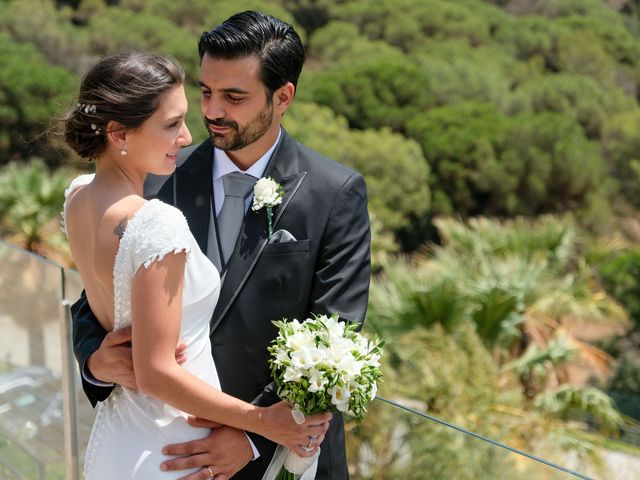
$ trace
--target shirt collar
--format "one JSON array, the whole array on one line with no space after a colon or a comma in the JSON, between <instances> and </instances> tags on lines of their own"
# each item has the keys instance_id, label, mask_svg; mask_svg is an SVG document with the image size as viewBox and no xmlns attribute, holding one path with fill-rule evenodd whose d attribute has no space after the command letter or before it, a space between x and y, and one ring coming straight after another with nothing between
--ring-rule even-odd
<instances>
[{"instance_id":1,"label":"shirt collar","mask_svg":"<svg viewBox=\"0 0 640 480\"><path fill-rule=\"evenodd\" d=\"M229 173L238 172L249 174L259 179L262 178L268 164L269 160L280 140L283 129L279 129L277 139L265 154L261 157L250 167L244 171L237 167L225 152L217 148L214 148L213 177L214 181Z\"/></svg>"}]
</instances>

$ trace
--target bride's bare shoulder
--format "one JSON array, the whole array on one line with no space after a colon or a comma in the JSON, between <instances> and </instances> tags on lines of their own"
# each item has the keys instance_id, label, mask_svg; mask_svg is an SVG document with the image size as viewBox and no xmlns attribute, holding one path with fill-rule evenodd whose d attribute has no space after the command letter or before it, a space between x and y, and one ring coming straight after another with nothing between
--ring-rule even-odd
<instances>
[{"instance_id":1,"label":"bride's bare shoulder","mask_svg":"<svg viewBox=\"0 0 640 480\"><path fill-rule=\"evenodd\" d=\"M101 230L106 230L119 240L123 237L129 222L136 214L147 202L145 199L137 195L128 195L110 205L106 210L103 218Z\"/></svg>"}]
</instances>

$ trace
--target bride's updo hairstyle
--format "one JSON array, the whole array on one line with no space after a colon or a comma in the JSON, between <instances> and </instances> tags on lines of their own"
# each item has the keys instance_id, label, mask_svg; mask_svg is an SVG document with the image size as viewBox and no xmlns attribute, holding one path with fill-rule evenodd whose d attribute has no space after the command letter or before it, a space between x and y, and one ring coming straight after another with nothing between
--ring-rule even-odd
<instances>
[{"instance_id":1,"label":"bride's updo hairstyle","mask_svg":"<svg viewBox=\"0 0 640 480\"><path fill-rule=\"evenodd\" d=\"M134 129L140 126L156 111L164 94L184 83L184 73L181 67L171 59L150 53L140 52L128 52L105 57L88 72L82 80L76 106L67 115L64 122L64 133L67 144L81 157L92 160L98 157L107 147L107 125L110 120L118 122L126 130Z\"/></svg>"}]
</instances>

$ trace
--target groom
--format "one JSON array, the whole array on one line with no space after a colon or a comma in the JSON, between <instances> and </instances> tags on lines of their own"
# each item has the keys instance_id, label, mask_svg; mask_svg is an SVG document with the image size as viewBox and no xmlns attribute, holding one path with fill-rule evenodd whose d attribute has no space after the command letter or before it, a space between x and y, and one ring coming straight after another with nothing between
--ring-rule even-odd
<instances>
[{"instance_id":1,"label":"groom","mask_svg":"<svg viewBox=\"0 0 640 480\"><path fill-rule=\"evenodd\" d=\"M199 245L219 269L223 279L219 300L211 321L211 345L223 391L246 401L267 405L278 401L270 380L267 347L277 334L272 319L304 319L313 314L338 313L343 320L361 323L366 311L370 273L370 235L365 184L361 175L304 147L285 132L280 121L293 99L305 56L299 36L289 24L257 12L245 12L235 15L199 38L201 109L211 139L182 151L175 174L167 178L149 178L145 187L149 197L154 196L181 209ZM261 479L276 446L262 437L221 426L204 439L168 447L164 453L184 456L162 464L169 471L200 466L204 469L187 477L191 480L208 478L207 466L223 465L237 479ZM73 307L75 352L83 371L83 387L92 403L106 399L112 390L108 382L135 385L125 336L116 332L108 334L99 326L83 296ZM342 416L334 415L322 446L316 479L348 479ZM273 209L273 233L270 237L266 210L251 211L252 186L257 178L269 177L279 183L285 193L281 204ZM234 173L250 183L235 228L227 213L221 216L231 185L224 176Z\"/></svg>"}]
</instances>

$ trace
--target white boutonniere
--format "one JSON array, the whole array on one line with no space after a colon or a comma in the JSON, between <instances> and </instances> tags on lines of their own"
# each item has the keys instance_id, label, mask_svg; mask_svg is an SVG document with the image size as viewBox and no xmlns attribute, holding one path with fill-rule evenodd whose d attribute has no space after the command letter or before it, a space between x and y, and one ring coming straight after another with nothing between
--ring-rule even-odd
<instances>
[{"instance_id":1,"label":"white boutonniere","mask_svg":"<svg viewBox=\"0 0 640 480\"><path fill-rule=\"evenodd\" d=\"M252 207L252 211L258 211L261 209L266 207L268 223L268 232L270 238L273 233L273 208L277 205L281 204L284 194L284 190L280 184L268 177L263 177L257 181L254 187L254 195Z\"/></svg>"}]
</instances>

